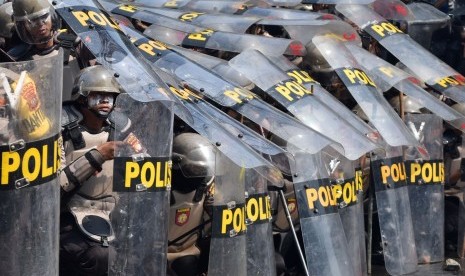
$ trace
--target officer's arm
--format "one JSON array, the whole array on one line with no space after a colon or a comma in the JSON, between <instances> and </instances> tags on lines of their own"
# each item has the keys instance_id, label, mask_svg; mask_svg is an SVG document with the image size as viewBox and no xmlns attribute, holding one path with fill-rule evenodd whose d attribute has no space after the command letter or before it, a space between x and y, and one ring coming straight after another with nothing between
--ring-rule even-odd
<instances>
[{"instance_id":1,"label":"officer's arm","mask_svg":"<svg viewBox=\"0 0 465 276\"><path fill-rule=\"evenodd\" d=\"M95 149L91 149L84 155L75 160L71 163L63 167L61 171L60 178L60 182L62 191L62 195L68 193L72 192L79 187L93 175L97 172L100 172L102 169L102 164L106 161L102 155L99 151ZM64 150L62 147L62 156L64 156Z\"/></svg>"}]
</instances>

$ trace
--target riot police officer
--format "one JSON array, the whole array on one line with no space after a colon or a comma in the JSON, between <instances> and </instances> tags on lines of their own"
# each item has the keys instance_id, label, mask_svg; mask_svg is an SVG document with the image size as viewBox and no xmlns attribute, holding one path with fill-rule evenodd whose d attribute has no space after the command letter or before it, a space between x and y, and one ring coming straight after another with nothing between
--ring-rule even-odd
<instances>
[{"instance_id":1,"label":"riot police officer","mask_svg":"<svg viewBox=\"0 0 465 276\"><path fill-rule=\"evenodd\" d=\"M206 265L199 263L203 256L208 256L208 247L205 248L198 242L202 235L202 227L196 231L191 231L204 224L205 216L204 210L211 201L212 198L208 196L209 190L213 187L215 164L215 153L214 148L208 140L200 135L195 133L181 133L174 138L173 143L173 169L168 238L169 238L168 256L169 266L171 270L171 274L182 275L196 275L206 271Z\"/></svg>"},{"instance_id":2,"label":"riot police officer","mask_svg":"<svg viewBox=\"0 0 465 276\"><path fill-rule=\"evenodd\" d=\"M113 75L102 66L98 65L83 69L74 84L72 97L74 101L63 105L62 121L63 149L62 158L66 159L62 166L60 178L62 190L62 210L60 228L60 275L106 275L108 266L108 257L112 250L108 243L113 237L109 216L115 204L116 199L112 192L112 174L114 153L116 148L124 143L117 141L112 141L112 127L115 118L125 120L122 116L116 116L116 112L112 112L116 96L120 93L120 89ZM124 122L129 126L131 121Z\"/></svg>"},{"instance_id":3,"label":"riot police officer","mask_svg":"<svg viewBox=\"0 0 465 276\"><path fill-rule=\"evenodd\" d=\"M57 15L54 10L46 0L35 0L31 1L27 0L15 0L13 3L13 17L16 30L19 37L25 44L15 46L10 53L18 60L28 60L33 59L50 54L55 50L53 39L61 26L61 23Z\"/></svg>"}]
</instances>

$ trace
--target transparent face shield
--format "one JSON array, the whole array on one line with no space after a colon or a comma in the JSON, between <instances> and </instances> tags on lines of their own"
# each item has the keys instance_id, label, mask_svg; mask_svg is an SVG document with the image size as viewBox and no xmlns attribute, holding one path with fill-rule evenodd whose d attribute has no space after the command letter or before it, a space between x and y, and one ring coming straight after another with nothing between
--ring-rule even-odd
<instances>
[{"instance_id":1,"label":"transparent face shield","mask_svg":"<svg viewBox=\"0 0 465 276\"><path fill-rule=\"evenodd\" d=\"M29 44L41 44L46 43L52 39L54 34L59 28L61 24L52 8L47 8L29 15L21 16L15 16L14 18L16 29L20 39Z\"/></svg>"}]
</instances>

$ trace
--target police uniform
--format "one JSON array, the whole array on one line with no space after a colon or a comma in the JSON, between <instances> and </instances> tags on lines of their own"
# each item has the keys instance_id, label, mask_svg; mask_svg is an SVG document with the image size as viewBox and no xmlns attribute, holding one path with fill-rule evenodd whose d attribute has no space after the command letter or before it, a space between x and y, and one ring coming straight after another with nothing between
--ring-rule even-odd
<instances>
[{"instance_id":1,"label":"police uniform","mask_svg":"<svg viewBox=\"0 0 465 276\"><path fill-rule=\"evenodd\" d=\"M96 148L113 138L114 121L121 119L125 120L122 125L130 126L130 121L122 115L114 111L109 114L96 114L103 121L103 128L97 131L88 129L83 123L85 117L81 112L85 107L77 102L64 103L62 115L62 133L63 137L62 154L62 168L60 176L60 180L62 191L62 210L60 228L60 275L106 275L108 268L108 257L115 250L108 244L114 237L110 221L110 215L118 199L112 191L113 185L113 161L104 159L102 155ZM89 97L92 92L119 94L119 87L112 74L103 67L99 65L84 69L75 80L72 98L76 100Z\"/></svg>"}]
</instances>

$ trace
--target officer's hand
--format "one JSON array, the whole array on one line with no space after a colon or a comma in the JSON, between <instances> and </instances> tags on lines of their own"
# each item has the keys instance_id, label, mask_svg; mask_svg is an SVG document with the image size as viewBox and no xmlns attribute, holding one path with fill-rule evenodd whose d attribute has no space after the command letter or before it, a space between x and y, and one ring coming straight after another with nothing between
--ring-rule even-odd
<instances>
[{"instance_id":1,"label":"officer's hand","mask_svg":"<svg viewBox=\"0 0 465 276\"><path fill-rule=\"evenodd\" d=\"M115 149L116 149L124 145L124 142L120 141L109 141L111 142L106 142L101 145L97 147L97 149L103 157L106 160L110 160L114 159L114 155Z\"/></svg>"}]
</instances>

